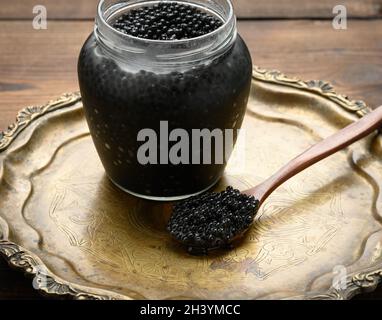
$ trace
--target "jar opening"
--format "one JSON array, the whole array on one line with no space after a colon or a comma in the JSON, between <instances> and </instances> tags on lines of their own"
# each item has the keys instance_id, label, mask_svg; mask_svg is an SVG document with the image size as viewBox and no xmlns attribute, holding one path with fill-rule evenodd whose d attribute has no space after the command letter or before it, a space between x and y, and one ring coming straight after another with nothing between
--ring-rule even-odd
<instances>
[{"instance_id":1,"label":"jar opening","mask_svg":"<svg viewBox=\"0 0 382 320\"><path fill-rule=\"evenodd\" d=\"M172 0L167 1L159 0L153 1L146 1L134 3L124 6L118 9L108 16L104 18L106 23L107 23L112 27L117 18L133 10L138 9L144 7L151 7L157 4L170 3L182 4L199 9L201 12L205 12L218 19L222 22L222 25L217 28L211 32L204 35L194 37L185 39L164 40L156 39L146 39L144 40L159 42L178 41L182 41L186 42L192 39L200 38L214 33L214 32L218 33L220 28L224 28L224 24L229 21L229 15L233 14L233 9L229 11L228 15L208 7L190 1L186 1L178 0L180 1ZM130 36L134 38L141 38L132 35L126 34L116 30L116 31L125 35ZM226 2L231 5L230 1Z\"/></svg>"},{"instance_id":2,"label":"jar opening","mask_svg":"<svg viewBox=\"0 0 382 320\"><path fill-rule=\"evenodd\" d=\"M175 62L177 60L194 60L202 59L208 56L220 55L226 51L234 41L236 37L236 18L233 11L231 0L156 0L152 1L148 0L134 0L122 1L100 0L98 7L95 29L95 35L100 42L113 51L123 55L124 53L145 55L151 58L155 55L157 59ZM186 39L174 40L158 40L141 38L130 35L117 30L111 25L118 17L131 10L146 6L152 6L159 3L167 3L165 2L183 4L192 6L209 13L222 20L223 24L212 32L199 36Z\"/></svg>"}]
</instances>

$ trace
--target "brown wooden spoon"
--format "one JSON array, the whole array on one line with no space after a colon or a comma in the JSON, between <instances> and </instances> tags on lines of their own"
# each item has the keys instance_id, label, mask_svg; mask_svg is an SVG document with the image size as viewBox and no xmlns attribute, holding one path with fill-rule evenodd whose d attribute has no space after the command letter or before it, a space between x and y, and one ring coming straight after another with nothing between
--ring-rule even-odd
<instances>
[{"instance_id":1,"label":"brown wooden spoon","mask_svg":"<svg viewBox=\"0 0 382 320\"><path fill-rule=\"evenodd\" d=\"M176 205L168 224L168 229L174 238L187 246L191 252L202 253L225 246L243 235L251 225L259 207L276 188L289 179L312 165L346 147L368 135L382 126L382 106L334 134L314 145L290 161L262 183L250 189L240 192L230 187L220 193L208 193L186 199ZM187 218L192 215L192 219Z\"/></svg>"}]
</instances>

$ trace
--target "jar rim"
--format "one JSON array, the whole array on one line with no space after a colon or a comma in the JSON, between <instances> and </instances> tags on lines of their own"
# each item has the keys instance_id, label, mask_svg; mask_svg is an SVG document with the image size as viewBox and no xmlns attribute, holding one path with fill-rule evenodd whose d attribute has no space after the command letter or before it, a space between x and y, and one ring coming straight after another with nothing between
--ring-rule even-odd
<instances>
[{"instance_id":1,"label":"jar rim","mask_svg":"<svg viewBox=\"0 0 382 320\"><path fill-rule=\"evenodd\" d=\"M223 24L218 28L211 32L204 35L186 39L164 40L146 39L127 34L117 30L110 25L105 18L103 12L103 6L107 0L100 0L97 7L97 16L105 28L121 37L126 39L130 39L144 43L151 44L149 43L165 45L170 44L179 44L179 45L187 43L191 41L201 41L217 34L227 27L235 18L233 6L231 0L224 0L228 6L229 12L227 17L223 20ZM198 6L190 1L178 0L148 0L146 1L141 1L140 4L152 3L169 2L177 2L181 3L190 4ZM129 7L128 0L125 1L121 2L121 4L125 4Z\"/></svg>"}]
</instances>

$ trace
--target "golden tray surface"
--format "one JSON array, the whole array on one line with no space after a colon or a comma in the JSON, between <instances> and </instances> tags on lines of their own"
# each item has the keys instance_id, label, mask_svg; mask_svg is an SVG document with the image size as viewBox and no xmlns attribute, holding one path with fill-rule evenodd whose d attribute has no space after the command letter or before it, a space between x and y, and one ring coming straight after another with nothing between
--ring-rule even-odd
<instances>
[{"instance_id":1,"label":"golden tray surface","mask_svg":"<svg viewBox=\"0 0 382 320\"><path fill-rule=\"evenodd\" d=\"M280 187L263 205L252 228L240 245L234 249L203 256L190 256L164 230L172 205L141 200L122 192L112 185L106 177L93 145L83 113L79 93L72 93L41 106L26 108L18 114L17 122L0 135L0 253L14 266L35 277L34 284L44 293L70 296L77 299L131 299L140 298L163 299L187 298L206 299L268 299L272 298L301 299L346 299L361 291L374 289L382 277L382 204L380 191L382 187L382 141L380 135L374 134L308 169ZM262 181L283 164L315 142L335 132L369 111L364 103L336 94L330 85L322 81L303 81L289 78L276 71L268 71L255 67L253 76L252 91L244 124L245 156L233 156L218 189L230 184L242 189ZM346 282L339 286L332 286L339 270L346 271Z\"/></svg>"}]
</instances>

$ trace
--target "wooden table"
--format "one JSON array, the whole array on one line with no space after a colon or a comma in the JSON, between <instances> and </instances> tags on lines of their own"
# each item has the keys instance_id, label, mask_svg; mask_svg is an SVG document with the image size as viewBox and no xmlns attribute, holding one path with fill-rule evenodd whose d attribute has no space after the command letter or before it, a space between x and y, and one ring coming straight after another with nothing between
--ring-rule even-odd
<instances>
[{"instance_id":1,"label":"wooden table","mask_svg":"<svg viewBox=\"0 0 382 320\"><path fill-rule=\"evenodd\" d=\"M336 30L332 27L333 7L339 2L334 0L234 0L236 11L239 18L239 31L249 46L254 64L269 69L277 69L285 73L305 80L322 79L331 82L340 93L345 93L354 99L365 100L372 108L382 104L382 0L344 0L340 2L346 6L348 17L347 30ZM5 129L8 124L12 123L18 110L28 105L41 104L63 93L78 90L76 67L78 53L84 41L92 30L97 0L69 0L65 1L41 0L37 3L47 6L48 28L44 30L34 30L32 26L34 0L14 0L2 5L0 13L0 130ZM19 273L8 268L0 258L0 298L39 299L40 295L33 290L30 280L26 279ZM382 291L380 287L375 293L361 295L356 299L382 299Z\"/></svg>"}]
</instances>

